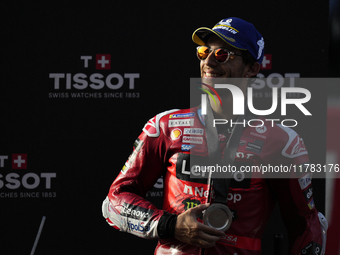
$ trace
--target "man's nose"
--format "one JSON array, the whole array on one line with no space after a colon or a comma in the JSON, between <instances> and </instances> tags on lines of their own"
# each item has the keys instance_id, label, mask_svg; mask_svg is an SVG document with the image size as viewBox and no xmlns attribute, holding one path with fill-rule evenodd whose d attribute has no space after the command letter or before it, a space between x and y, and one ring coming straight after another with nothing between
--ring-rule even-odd
<instances>
[{"instance_id":1,"label":"man's nose","mask_svg":"<svg viewBox=\"0 0 340 255\"><path fill-rule=\"evenodd\" d=\"M206 65L211 66L215 66L217 65L217 61L216 60L214 51L212 51L205 60L204 59Z\"/></svg>"}]
</instances>

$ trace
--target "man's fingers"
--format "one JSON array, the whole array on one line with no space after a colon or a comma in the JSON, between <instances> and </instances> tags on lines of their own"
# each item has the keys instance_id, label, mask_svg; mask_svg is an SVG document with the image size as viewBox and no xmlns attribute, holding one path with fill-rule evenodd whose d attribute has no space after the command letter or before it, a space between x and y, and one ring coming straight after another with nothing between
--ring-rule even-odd
<instances>
[{"instance_id":1,"label":"man's fingers","mask_svg":"<svg viewBox=\"0 0 340 255\"><path fill-rule=\"evenodd\" d=\"M201 212L210 206L210 204L208 203L206 204L201 204L197 206L190 209L189 209L191 214L199 214L197 213Z\"/></svg>"},{"instance_id":2,"label":"man's fingers","mask_svg":"<svg viewBox=\"0 0 340 255\"><path fill-rule=\"evenodd\" d=\"M218 236L213 236L205 233L201 233L199 237L195 240L196 245L201 248L209 248L215 246L216 242L222 237Z\"/></svg>"},{"instance_id":3,"label":"man's fingers","mask_svg":"<svg viewBox=\"0 0 340 255\"><path fill-rule=\"evenodd\" d=\"M203 239L208 242L214 243L218 241L223 236L217 235L213 235L209 233L205 232L203 232L200 234L200 238ZM224 236L224 233L223 234Z\"/></svg>"},{"instance_id":4,"label":"man's fingers","mask_svg":"<svg viewBox=\"0 0 340 255\"><path fill-rule=\"evenodd\" d=\"M197 215L207 208L208 208L210 204L201 204L182 213L182 214L178 215L174 235L175 233L175 238L185 243L191 244L202 248L206 248L213 247L218 240L224 235L224 232L205 225L197 221Z\"/></svg>"},{"instance_id":5,"label":"man's fingers","mask_svg":"<svg viewBox=\"0 0 340 255\"><path fill-rule=\"evenodd\" d=\"M211 227L205 225L200 223L198 223L201 230L205 232L206 233L217 236L223 236L224 234L224 232ZM203 211L209 207L211 205L208 203L206 204L202 204L190 209L190 214L195 216L199 213Z\"/></svg>"},{"instance_id":6,"label":"man's fingers","mask_svg":"<svg viewBox=\"0 0 340 255\"><path fill-rule=\"evenodd\" d=\"M226 234L222 231L200 223L198 223L200 226L200 230L203 232L211 235L220 237L225 235Z\"/></svg>"},{"instance_id":7,"label":"man's fingers","mask_svg":"<svg viewBox=\"0 0 340 255\"><path fill-rule=\"evenodd\" d=\"M214 242L208 242L204 240L198 240L200 241L196 241L196 242L192 244L200 248L210 248L216 245L215 244Z\"/></svg>"}]
</instances>

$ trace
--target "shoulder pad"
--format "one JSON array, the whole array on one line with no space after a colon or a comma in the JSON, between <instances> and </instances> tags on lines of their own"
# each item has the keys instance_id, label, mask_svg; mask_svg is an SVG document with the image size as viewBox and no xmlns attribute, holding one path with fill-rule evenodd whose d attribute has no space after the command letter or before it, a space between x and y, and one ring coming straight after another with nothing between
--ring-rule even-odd
<instances>
[{"instance_id":1,"label":"shoulder pad","mask_svg":"<svg viewBox=\"0 0 340 255\"><path fill-rule=\"evenodd\" d=\"M282 151L282 155L289 158L294 158L308 153L304 144L303 140L293 129L286 127L282 126L281 124L277 124L277 126L281 128L283 130L288 134L288 141Z\"/></svg>"},{"instance_id":2,"label":"shoulder pad","mask_svg":"<svg viewBox=\"0 0 340 255\"><path fill-rule=\"evenodd\" d=\"M162 117L166 115L179 110L180 109L174 109L172 110L166 111L158 114L147 122L143 128L143 131L150 137L157 137L160 135L160 131L159 122Z\"/></svg>"}]
</instances>

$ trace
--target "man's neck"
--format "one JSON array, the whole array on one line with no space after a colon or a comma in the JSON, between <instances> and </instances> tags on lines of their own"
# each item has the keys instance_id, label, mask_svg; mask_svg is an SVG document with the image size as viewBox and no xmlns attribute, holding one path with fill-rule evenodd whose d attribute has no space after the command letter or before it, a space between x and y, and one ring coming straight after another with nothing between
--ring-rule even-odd
<instances>
[{"instance_id":1,"label":"man's neck","mask_svg":"<svg viewBox=\"0 0 340 255\"><path fill-rule=\"evenodd\" d=\"M214 113L214 117L217 119L224 119L228 120L228 121L237 119L238 116L237 115L233 115L233 98L231 94L228 94L221 97L222 105L220 104L218 99L217 98L215 99L217 103L217 104L212 100L210 100L210 103Z\"/></svg>"}]
</instances>

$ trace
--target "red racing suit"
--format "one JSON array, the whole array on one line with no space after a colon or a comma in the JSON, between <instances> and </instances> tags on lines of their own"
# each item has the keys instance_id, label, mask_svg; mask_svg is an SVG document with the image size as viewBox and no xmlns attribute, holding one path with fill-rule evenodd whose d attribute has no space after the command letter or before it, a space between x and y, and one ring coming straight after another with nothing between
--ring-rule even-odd
<instances>
[{"instance_id":1,"label":"red racing suit","mask_svg":"<svg viewBox=\"0 0 340 255\"><path fill-rule=\"evenodd\" d=\"M102 207L104 217L110 225L117 229L145 238L160 238L154 254L202 254L201 249L181 242L173 238L161 238L158 226L172 214L179 214L190 208L207 202L209 190L206 179L190 179L189 157L208 157L204 125L204 118L197 107L184 110L173 110L161 113L148 121L133 147L133 152L112 184ZM230 228L213 248L204 249L204 254L257 255L261 254L261 238L268 220L277 201L279 202L281 213L289 234L289 244L290 254L320 254L322 239L320 225L312 194L311 173L301 173L295 178L276 178L270 179L261 177L260 173L246 172L234 174L230 184L227 204L233 214L233 221ZM263 127L246 126L243 130L235 158L235 166L251 169L252 166L267 167L283 164L289 166L300 166L309 162L308 153L299 135L291 129L265 120ZM164 176L163 208L159 209L145 199L146 195L161 176ZM222 149L228 139L230 130L226 128L224 133L219 134L220 145Z\"/></svg>"}]
</instances>

